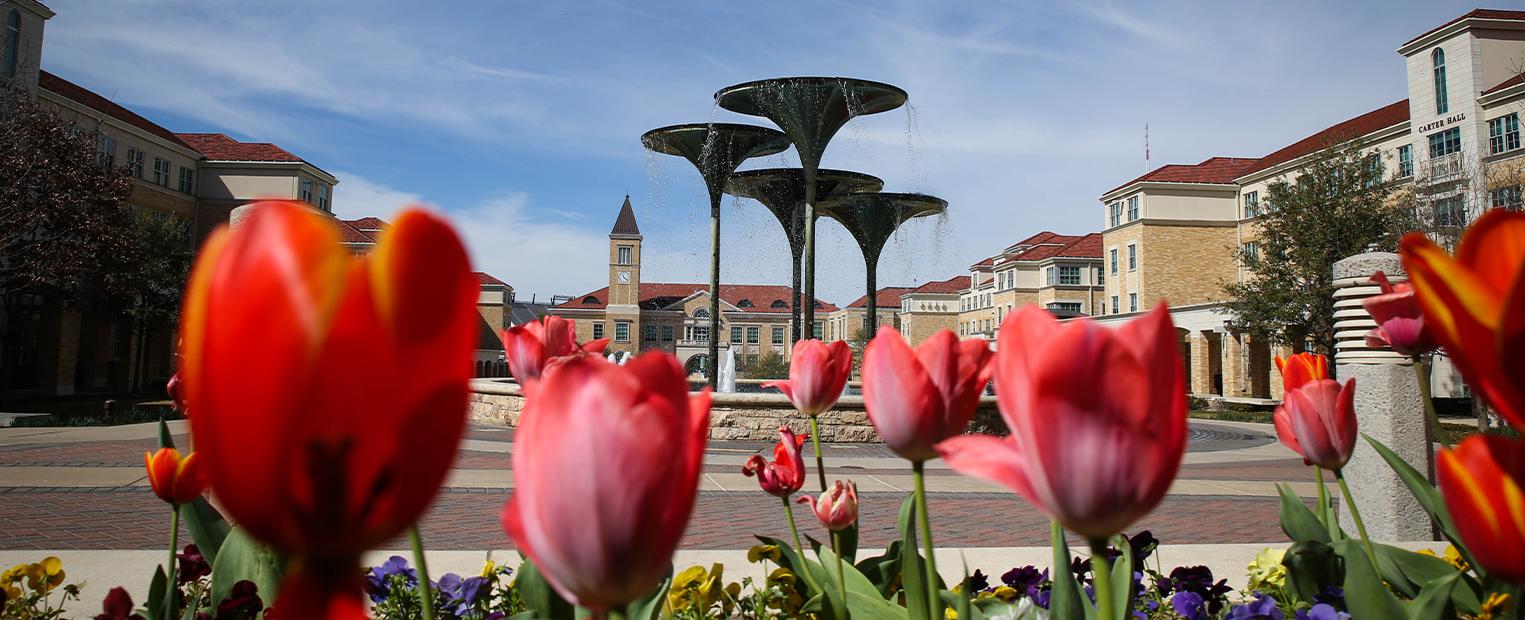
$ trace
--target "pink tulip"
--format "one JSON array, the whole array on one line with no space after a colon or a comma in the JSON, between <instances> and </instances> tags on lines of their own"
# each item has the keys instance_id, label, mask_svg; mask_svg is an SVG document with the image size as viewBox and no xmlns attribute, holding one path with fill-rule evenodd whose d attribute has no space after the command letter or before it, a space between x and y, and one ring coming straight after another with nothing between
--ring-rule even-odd
<instances>
[{"instance_id":1,"label":"pink tulip","mask_svg":"<svg viewBox=\"0 0 1525 620\"><path fill-rule=\"evenodd\" d=\"M809 438L809 434L796 436L788 427L782 427L778 430L781 440L774 448L774 462L768 462L760 455L752 455L743 466L742 473L749 477L757 476L760 487L766 492L777 497L786 497L800 490L806 478L803 456L800 449L805 441Z\"/></svg>"},{"instance_id":2,"label":"pink tulip","mask_svg":"<svg viewBox=\"0 0 1525 620\"><path fill-rule=\"evenodd\" d=\"M884 326L866 348L863 365L863 394L868 417L887 446L902 457L914 461L924 461L937 456L936 443L963 433L978 406L980 396L989 380L991 351L983 340L961 341L950 329L937 332L912 351L897 329Z\"/></svg>"},{"instance_id":3,"label":"pink tulip","mask_svg":"<svg viewBox=\"0 0 1525 620\"><path fill-rule=\"evenodd\" d=\"M622 606L649 593L663 578L693 510L706 442L710 404L708 391L690 397L684 368L669 354L650 351L620 367L597 356L574 356L548 367L526 403L518 429L513 456L515 491L502 512L503 529L567 600L596 611Z\"/></svg>"},{"instance_id":4,"label":"pink tulip","mask_svg":"<svg viewBox=\"0 0 1525 620\"><path fill-rule=\"evenodd\" d=\"M858 513L858 503L855 484L839 480L834 482L831 488L817 497L805 495L796 500L797 503L808 503L820 523L829 530L834 532L843 530L856 522Z\"/></svg>"},{"instance_id":5,"label":"pink tulip","mask_svg":"<svg viewBox=\"0 0 1525 620\"><path fill-rule=\"evenodd\" d=\"M1387 347L1405 356L1412 356L1430 352L1440 348L1432 332L1428 329L1412 287L1407 283L1392 284L1384 272L1378 271L1370 279L1380 286L1382 293L1368 298L1362 301L1363 306L1377 324L1365 337L1366 345L1374 348Z\"/></svg>"},{"instance_id":6,"label":"pink tulip","mask_svg":"<svg viewBox=\"0 0 1525 620\"><path fill-rule=\"evenodd\" d=\"M812 417L832 409L836 404L845 388L852 367L852 353L846 342L840 341L827 344L815 339L797 341L793 347L790 360L790 379L786 381L775 381L764 383L763 387L776 387L790 400L798 411Z\"/></svg>"},{"instance_id":7,"label":"pink tulip","mask_svg":"<svg viewBox=\"0 0 1525 620\"><path fill-rule=\"evenodd\" d=\"M1112 330L1082 317L1061 325L1049 312L1035 305L1024 306L1006 319L999 333L994 374L999 409L1010 430L1010 436L964 435L946 440L936 447L952 469L1010 487L1070 530L1095 541L1121 531L1156 507L1166 494L1182 460L1186 438L1186 391L1178 338L1164 303L1148 313Z\"/></svg>"},{"instance_id":8,"label":"pink tulip","mask_svg":"<svg viewBox=\"0 0 1525 620\"><path fill-rule=\"evenodd\" d=\"M1273 421L1280 441L1303 457L1306 464L1316 465L1329 470L1339 470L1349 459L1354 449L1357 435L1357 425L1353 402L1355 386L1354 379L1347 380L1344 385L1328 377L1327 360L1324 356L1310 353L1300 353L1287 358L1276 358L1277 366L1282 371L1286 388L1282 402L1273 413Z\"/></svg>"},{"instance_id":9,"label":"pink tulip","mask_svg":"<svg viewBox=\"0 0 1525 620\"><path fill-rule=\"evenodd\" d=\"M546 316L541 319L515 326L501 332L506 357L513 377L522 384L539 379L548 365L566 357L580 355L584 353L600 354L608 344L608 339L599 339L580 345L575 341L575 322L555 316Z\"/></svg>"}]
</instances>

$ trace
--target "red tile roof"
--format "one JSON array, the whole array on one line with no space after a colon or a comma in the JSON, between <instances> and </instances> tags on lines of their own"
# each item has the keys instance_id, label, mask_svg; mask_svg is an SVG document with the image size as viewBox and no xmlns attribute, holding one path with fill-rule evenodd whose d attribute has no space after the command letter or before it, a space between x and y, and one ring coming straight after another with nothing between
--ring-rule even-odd
<instances>
[{"instance_id":1,"label":"red tile roof","mask_svg":"<svg viewBox=\"0 0 1525 620\"><path fill-rule=\"evenodd\" d=\"M1518 84L1525 83L1525 71L1517 74L1492 87L1482 91L1484 95L1499 91Z\"/></svg>"},{"instance_id":2,"label":"red tile roof","mask_svg":"<svg viewBox=\"0 0 1525 620\"><path fill-rule=\"evenodd\" d=\"M135 127L184 148L196 150L171 131L104 97L44 70L39 74L39 86L44 89Z\"/></svg>"},{"instance_id":3,"label":"red tile roof","mask_svg":"<svg viewBox=\"0 0 1525 620\"><path fill-rule=\"evenodd\" d=\"M934 294L955 294L970 287L971 277L967 275L962 275L950 278L946 280L929 282L922 285L912 290L906 294L917 294L921 293Z\"/></svg>"},{"instance_id":4,"label":"red tile roof","mask_svg":"<svg viewBox=\"0 0 1525 620\"><path fill-rule=\"evenodd\" d=\"M491 275L484 272L473 272L479 279L480 285L500 285L507 286L507 284L499 279Z\"/></svg>"},{"instance_id":5,"label":"red tile roof","mask_svg":"<svg viewBox=\"0 0 1525 620\"><path fill-rule=\"evenodd\" d=\"M1089 233L1068 244L1059 252L1058 256L1069 257L1094 258L1098 259L1102 258L1102 233Z\"/></svg>"},{"instance_id":6,"label":"red tile roof","mask_svg":"<svg viewBox=\"0 0 1525 620\"><path fill-rule=\"evenodd\" d=\"M1257 161L1253 158L1221 157L1212 157L1194 165L1167 164L1105 192L1108 194L1140 182L1195 183L1206 184L1228 184L1243 174L1243 170Z\"/></svg>"},{"instance_id":7,"label":"red tile roof","mask_svg":"<svg viewBox=\"0 0 1525 620\"><path fill-rule=\"evenodd\" d=\"M1404 43L1406 45L1463 20L1475 18L1484 19L1517 20L1525 20L1525 11L1490 9L1476 9L1429 30Z\"/></svg>"},{"instance_id":8,"label":"red tile roof","mask_svg":"<svg viewBox=\"0 0 1525 620\"><path fill-rule=\"evenodd\" d=\"M377 242L378 234L390 225L386 221L373 217L366 217L354 220L338 220L342 242L350 244L373 244Z\"/></svg>"},{"instance_id":9,"label":"red tile roof","mask_svg":"<svg viewBox=\"0 0 1525 620\"><path fill-rule=\"evenodd\" d=\"M1236 178L1259 172L1329 147L1410 120L1408 100L1404 99L1334 125L1263 157L1237 174Z\"/></svg>"},{"instance_id":10,"label":"red tile roof","mask_svg":"<svg viewBox=\"0 0 1525 620\"><path fill-rule=\"evenodd\" d=\"M241 142L221 133L177 133L179 137L213 161L264 162L275 162L298 163L305 162L301 158L271 143Z\"/></svg>"},{"instance_id":11,"label":"red tile roof","mask_svg":"<svg viewBox=\"0 0 1525 620\"><path fill-rule=\"evenodd\" d=\"M899 306L901 300L901 296L913 290L913 287L887 287L879 289L876 293L875 298L876 306L881 308ZM848 304L847 308L867 308L868 296L865 294L853 302Z\"/></svg>"},{"instance_id":12,"label":"red tile roof","mask_svg":"<svg viewBox=\"0 0 1525 620\"><path fill-rule=\"evenodd\" d=\"M778 313L788 313L792 290L789 286L769 285L737 285L723 284L720 288L720 300L749 312ZM653 283L641 282L640 287L640 306L644 309L657 309L673 304L695 293L708 291L708 284L672 283ZM567 309L601 309L607 306L609 288L605 287L576 297L553 307ZM817 300L817 311L830 312L840 309L835 305ZM742 307L742 301L750 301L750 307ZM783 307L774 307L774 302L781 302Z\"/></svg>"}]
</instances>

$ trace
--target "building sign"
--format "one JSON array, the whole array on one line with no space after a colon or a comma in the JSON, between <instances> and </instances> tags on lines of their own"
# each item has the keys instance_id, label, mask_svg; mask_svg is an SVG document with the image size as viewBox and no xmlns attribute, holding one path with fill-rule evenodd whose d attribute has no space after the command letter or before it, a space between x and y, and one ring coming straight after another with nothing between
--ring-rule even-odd
<instances>
[{"instance_id":1,"label":"building sign","mask_svg":"<svg viewBox=\"0 0 1525 620\"><path fill-rule=\"evenodd\" d=\"M1463 121L1467 118L1463 111L1445 118L1436 120L1421 126L1417 130L1418 133L1427 133L1434 130L1444 128Z\"/></svg>"}]
</instances>

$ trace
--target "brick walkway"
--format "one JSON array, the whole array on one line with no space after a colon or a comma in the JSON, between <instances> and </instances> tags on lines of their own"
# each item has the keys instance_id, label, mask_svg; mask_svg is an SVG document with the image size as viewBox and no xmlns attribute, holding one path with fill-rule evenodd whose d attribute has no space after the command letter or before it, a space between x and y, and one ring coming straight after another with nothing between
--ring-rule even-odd
<instances>
[{"instance_id":1,"label":"brick walkway","mask_svg":"<svg viewBox=\"0 0 1525 620\"><path fill-rule=\"evenodd\" d=\"M145 486L40 487L6 474L9 467L141 467L143 453L157 444L151 438L64 443L0 443L0 549L156 549L165 544L168 510ZM1282 540L1277 521L1278 502L1274 496L1172 495L1134 530L1150 529L1165 542L1232 543ZM1014 494L933 492L930 497L939 545L975 547L1039 546L1048 544L1048 520ZM779 500L760 491L702 491L682 547L689 549L743 549L755 543L754 532L787 539L788 529ZM497 517L508 489L446 488L420 526L431 549L510 549ZM1246 460L1183 465L1180 478L1202 480L1280 480L1310 482L1311 472L1298 460L1262 449L1246 451ZM862 547L881 547L897 536L894 521L904 494L884 492L861 493ZM493 443L494 450L462 450L456 464L457 469L509 470L511 459L505 450L512 433L488 429L473 429L468 438ZM845 477L904 472L905 465L878 445L828 446L829 457L855 457L871 465L839 471ZM1193 433L1193 450L1230 450L1268 443L1254 432L1214 433L1211 426ZM731 443L711 445L711 458L734 459L766 446ZM802 534L825 535L802 505L795 508ZM735 464L710 462L706 471L733 473L739 468ZM958 475L945 469L930 469L932 476ZM389 542L392 548L405 548L405 540ZM184 435L175 438L183 446Z\"/></svg>"}]
</instances>

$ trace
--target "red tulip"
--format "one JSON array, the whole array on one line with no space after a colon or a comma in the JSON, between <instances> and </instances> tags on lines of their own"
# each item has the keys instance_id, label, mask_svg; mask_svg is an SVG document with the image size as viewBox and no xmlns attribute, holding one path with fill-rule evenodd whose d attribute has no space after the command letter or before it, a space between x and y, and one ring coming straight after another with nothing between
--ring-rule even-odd
<instances>
[{"instance_id":1,"label":"red tulip","mask_svg":"<svg viewBox=\"0 0 1525 620\"><path fill-rule=\"evenodd\" d=\"M1093 540L1116 534L1156 507L1168 491L1183 457L1186 439L1186 389L1178 339L1165 304L1113 330L1085 318L1059 323L1049 312L1035 305L1024 306L1006 319L999 334L993 374L1000 411L1010 430L1010 436L964 435L946 440L936 447L952 469L1007 486L1074 532Z\"/></svg>"},{"instance_id":2,"label":"red tulip","mask_svg":"<svg viewBox=\"0 0 1525 620\"><path fill-rule=\"evenodd\" d=\"M819 522L830 531L836 532L847 528L857 522L858 504L855 484L836 480L830 488L816 497L804 495L797 499L796 502L809 504Z\"/></svg>"},{"instance_id":3,"label":"red tulip","mask_svg":"<svg viewBox=\"0 0 1525 620\"><path fill-rule=\"evenodd\" d=\"M174 505L187 503L195 499L205 492L209 483L197 452L182 457L175 448L161 448L151 453L145 451L145 466L150 487L159 498Z\"/></svg>"},{"instance_id":4,"label":"red tulip","mask_svg":"<svg viewBox=\"0 0 1525 620\"><path fill-rule=\"evenodd\" d=\"M951 330L940 330L912 351L897 329L882 326L879 333L866 347L863 365L863 394L868 417L887 446L902 457L914 461L924 461L937 456L936 444L963 432L977 409L980 396L989 380L991 351L983 340L960 341Z\"/></svg>"},{"instance_id":5,"label":"red tulip","mask_svg":"<svg viewBox=\"0 0 1525 620\"><path fill-rule=\"evenodd\" d=\"M596 611L622 606L647 594L662 580L694 507L707 437L710 400L708 391L690 397L686 375L677 360L664 352L648 352L620 367L597 356L570 357L547 368L535 392L527 399L517 432L513 460L516 489L501 513L504 529L564 598Z\"/></svg>"},{"instance_id":6,"label":"red tulip","mask_svg":"<svg viewBox=\"0 0 1525 620\"><path fill-rule=\"evenodd\" d=\"M360 553L392 538L417 521L437 493L453 461L464 427L476 337L478 284L459 239L441 218L420 210L403 211L370 255L354 258L343 246L331 218L297 202L265 202L235 231L219 230L204 245L191 277L181 327L181 370L195 444L221 505L239 526L292 559L277 607L286 615L307 617L363 611L358 566Z\"/></svg>"},{"instance_id":7,"label":"red tulip","mask_svg":"<svg viewBox=\"0 0 1525 620\"><path fill-rule=\"evenodd\" d=\"M580 345L575 340L575 321L548 315L539 320L515 326L501 332L501 337L510 369L513 375L521 384L538 379L546 366L563 358L584 353L600 354L608 344L609 339L599 339Z\"/></svg>"},{"instance_id":8,"label":"red tulip","mask_svg":"<svg viewBox=\"0 0 1525 620\"><path fill-rule=\"evenodd\" d=\"M1305 463L1331 470L1341 469L1352 456L1357 436L1357 421L1353 402L1355 383L1353 378L1342 384L1328 377L1327 360L1324 356L1310 353L1300 353L1287 358L1275 357L1276 364L1283 374L1284 390L1283 402L1274 410L1273 421L1280 441L1304 458Z\"/></svg>"},{"instance_id":9,"label":"red tulip","mask_svg":"<svg viewBox=\"0 0 1525 620\"><path fill-rule=\"evenodd\" d=\"M185 414L184 390L179 372L175 372L165 385L166 393L171 400L173 410Z\"/></svg>"},{"instance_id":10,"label":"red tulip","mask_svg":"<svg viewBox=\"0 0 1525 620\"><path fill-rule=\"evenodd\" d=\"M1427 328L1411 286L1406 283L1392 284L1384 272L1379 271L1372 275L1371 281L1378 284L1382 293L1363 300L1363 306L1377 324L1365 337L1366 345L1374 348L1387 347L1405 356L1412 356L1430 352L1438 348L1431 331Z\"/></svg>"},{"instance_id":11,"label":"red tulip","mask_svg":"<svg viewBox=\"0 0 1525 620\"><path fill-rule=\"evenodd\" d=\"M752 455L743 466L742 473L749 477L756 476L762 489L769 494L780 497L786 497L800 490L805 482L805 466L801 449L810 434L796 435L788 427L781 427L778 431L782 440L775 446L773 462L769 463L760 455Z\"/></svg>"},{"instance_id":12,"label":"red tulip","mask_svg":"<svg viewBox=\"0 0 1525 620\"><path fill-rule=\"evenodd\" d=\"M812 417L832 409L838 401L851 374L852 354L846 342L838 341L827 344L815 339L797 341L793 347L790 360L790 379L786 381L775 381L764 383L763 387L776 387L790 400L798 411Z\"/></svg>"},{"instance_id":13,"label":"red tulip","mask_svg":"<svg viewBox=\"0 0 1525 620\"><path fill-rule=\"evenodd\" d=\"M1525 503L1525 443L1495 435L1474 435L1463 440L1453 450L1443 450L1439 453L1436 472L1440 489L1460 537L1473 557L1490 575L1518 585L1525 585Z\"/></svg>"},{"instance_id":14,"label":"red tulip","mask_svg":"<svg viewBox=\"0 0 1525 620\"><path fill-rule=\"evenodd\" d=\"M1495 209L1483 215L1464 234L1454 258L1420 233L1409 233L1400 244L1400 254L1425 320L1471 387L1517 429L1525 430L1525 364L1519 363L1525 347L1525 213Z\"/></svg>"}]
</instances>

